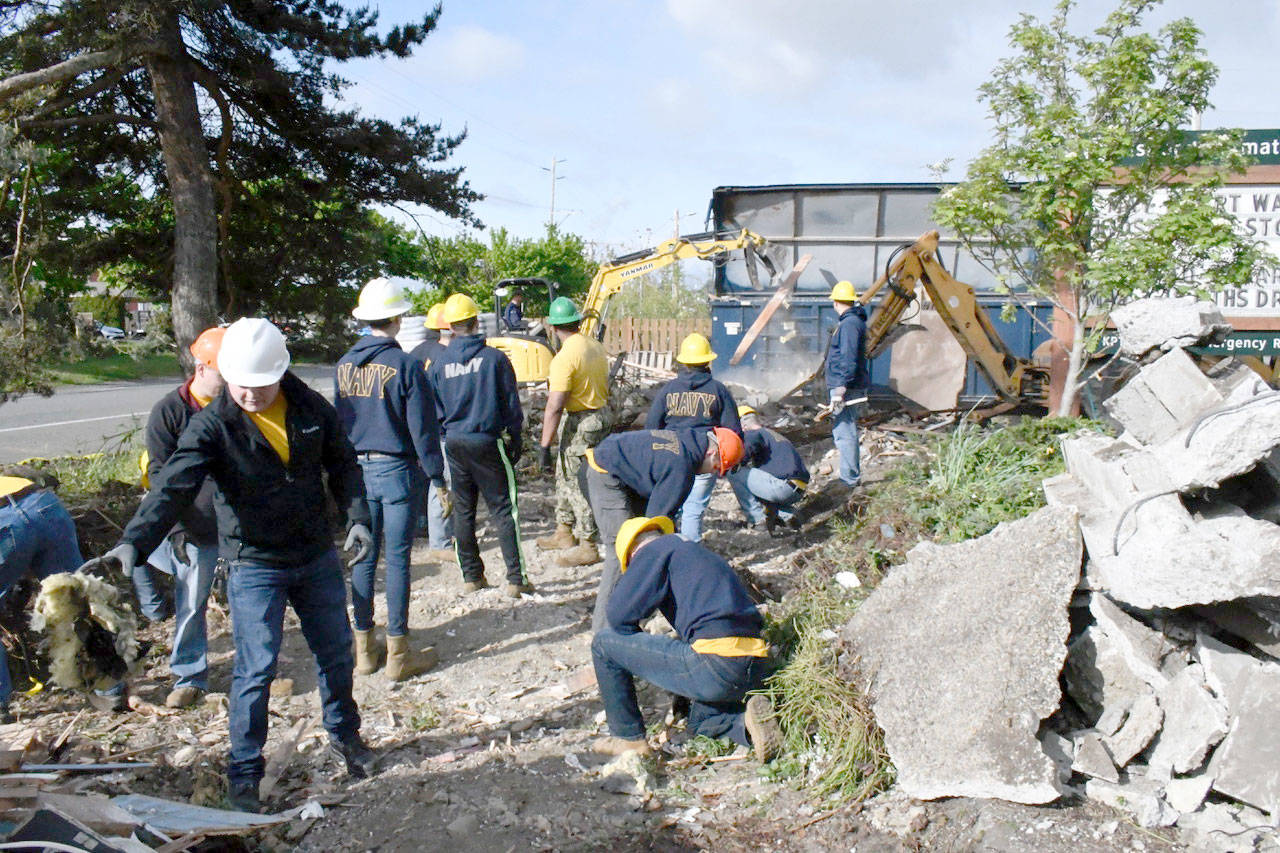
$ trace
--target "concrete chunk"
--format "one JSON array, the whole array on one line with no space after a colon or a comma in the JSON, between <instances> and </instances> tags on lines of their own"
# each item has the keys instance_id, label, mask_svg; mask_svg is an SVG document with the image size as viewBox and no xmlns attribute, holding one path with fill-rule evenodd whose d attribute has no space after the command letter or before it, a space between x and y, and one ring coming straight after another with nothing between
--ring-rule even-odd
<instances>
[{"instance_id":1,"label":"concrete chunk","mask_svg":"<svg viewBox=\"0 0 1280 853\"><path fill-rule=\"evenodd\" d=\"M1087 730L1076 733L1073 737L1075 744L1075 755L1070 769L1090 777L1116 783L1120 782L1120 776L1114 762L1101 737L1096 731Z\"/></svg>"},{"instance_id":2,"label":"concrete chunk","mask_svg":"<svg viewBox=\"0 0 1280 853\"><path fill-rule=\"evenodd\" d=\"M1204 411L1220 404L1224 400L1214 385L1199 369L1191 358L1182 349L1175 349L1143 369L1104 403L1104 409L1144 444L1154 444L1169 437Z\"/></svg>"},{"instance_id":3,"label":"concrete chunk","mask_svg":"<svg viewBox=\"0 0 1280 853\"><path fill-rule=\"evenodd\" d=\"M1217 791L1273 814L1280 810L1280 738L1275 737L1280 728L1280 705L1275 698L1280 695L1280 674L1275 667L1259 664L1243 671L1227 690L1231 719L1230 730L1215 752L1209 766L1209 773L1215 777L1213 787Z\"/></svg>"},{"instance_id":4,"label":"concrete chunk","mask_svg":"<svg viewBox=\"0 0 1280 853\"><path fill-rule=\"evenodd\" d=\"M1275 599L1245 599L1195 608L1195 613L1230 634L1244 640L1257 649L1274 658L1280 658L1280 615L1277 611Z\"/></svg>"},{"instance_id":5,"label":"concrete chunk","mask_svg":"<svg viewBox=\"0 0 1280 853\"><path fill-rule=\"evenodd\" d=\"M1167 650L1167 644L1162 635L1126 613L1103 594L1096 593L1091 596L1090 611L1100 629L1115 646L1127 667L1138 677L1157 690L1163 688L1170 680L1161 670L1161 663Z\"/></svg>"},{"instance_id":6,"label":"concrete chunk","mask_svg":"<svg viewBox=\"0 0 1280 853\"><path fill-rule=\"evenodd\" d=\"M1182 670L1156 697L1164 714L1164 722L1148 760L1148 765L1162 772L1188 773L1201 767L1210 749L1226 735L1228 728L1227 710L1224 704L1213 697L1205 685L1203 671L1199 665L1191 665Z\"/></svg>"},{"instance_id":7,"label":"concrete chunk","mask_svg":"<svg viewBox=\"0 0 1280 853\"><path fill-rule=\"evenodd\" d=\"M1041 721L1056 711L1060 701L1058 678L1066 653L1068 606L1080 572L1081 548L1076 513L1071 508L1047 507L1026 518L1000 525L984 537L947 546L919 544L867 599L842 632L845 643L862 659L857 675L867 687L903 792L919 799L958 796L1005 799L1023 803L1043 803L1058 798L1057 770L1035 737Z\"/></svg>"},{"instance_id":8,"label":"concrete chunk","mask_svg":"<svg viewBox=\"0 0 1280 853\"><path fill-rule=\"evenodd\" d=\"M1163 713L1153 692L1149 691L1135 701L1125 722L1118 732L1103 740L1117 767L1122 768L1126 767L1132 759L1146 748L1160 729L1163 719Z\"/></svg>"},{"instance_id":9,"label":"concrete chunk","mask_svg":"<svg viewBox=\"0 0 1280 853\"><path fill-rule=\"evenodd\" d=\"M1150 689L1148 682L1135 673L1116 643L1110 641L1098 625L1088 627L1071 645L1063 673L1067 693L1085 713L1089 721L1108 734L1114 733L1135 701ZM1109 711L1112 722L1102 722Z\"/></svg>"},{"instance_id":10,"label":"concrete chunk","mask_svg":"<svg viewBox=\"0 0 1280 853\"><path fill-rule=\"evenodd\" d=\"M1195 775L1175 778L1164 784L1164 796L1169 805L1182 814L1194 812L1203 804L1212 786L1213 777L1206 773L1200 773Z\"/></svg>"},{"instance_id":11,"label":"concrete chunk","mask_svg":"<svg viewBox=\"0 0 1280 853\"><path fill-rule=\"evenodd\" d=\"M1176 297L1149 297L1132 301L1115 309L1111 316L1117 327L1122 353L1134 357L1139 357L1154 349L1190 346L1224 337L1232 328L1225 320L1220 310L1213 302L1197 299L1192 296Z\"/></svg>"},{"instance_id":12,"label":"concrete chunk","mask_svg":"<svg viewBox=\"0 0 1280 853\"><path fill-rule=\"evenodd\" d=\"M1202 668L1206 684L1218 698L1225 702L1229 710L1243 698L1243 692L1251 675L1260 671L1276 673L1280 678L1280 665L1265 664L1247 653L1238 650L1201 631L1192 654Z\"/></svg>"},{"instance_id":13,"label":"concrete chunk","mask_svg":"<svg viewBox=\"0 0 1280 853\"><path fill-rule=\"evenodd\" d=\"M1113 783L1098 779L1092 779L1087 782L1085 788L1088 797L1108 804L1130 814L1140 826L1148 828L1171 826L1178 820L1179 814L1164 801L1160 785L1152 780L1131 774L1127 780L1120 783Z\"/></svg>"}]
</instances>

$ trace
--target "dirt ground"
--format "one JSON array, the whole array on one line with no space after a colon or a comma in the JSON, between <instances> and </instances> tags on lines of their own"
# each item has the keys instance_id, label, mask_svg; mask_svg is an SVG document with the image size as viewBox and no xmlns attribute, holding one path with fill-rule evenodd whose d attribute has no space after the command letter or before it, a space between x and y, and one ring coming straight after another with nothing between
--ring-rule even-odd
<instances>
[{"instance_id":1,"label":"dirt ground","mask_svg":"<svg viewBox=\"0 0 1280 853\"><path fill-rule=\"evenodd\" d=\"M670 701L653 689L641 688L641 700L664 754L648 792L600 776L605 761L589 752L589 743L604 731L602 707L590 676L589 623L599 567L561 568L533 540L551 530L551 480L530 475L522 482L520 500L524 547L536 593L514 602L504 596L497 542L482 529L484 555L493 589L465 595L457 566L424 561L425 539L415 545L410 621L416 644L434 644L441 661L433 671L400 685L391 684L380 674L356 678L365 739L383 755L382 772L373 779L350 782L325 754L313 663L292 616L273 700L268 756L292 733L301 735L298 750L267 801L271 809L289 809L315 797L328 804L324 818L290 823L254 837L247 848L322 851L412 851L439 846L452 851L580 850L998 850L1019 851L1158 850L1172 847L1162 835L1140 830L1117 812L1091 803L1031 809L998 802L959 800L920 805L888 798L861 806L830 809L790 781L770 782L755 759L740 752L712 760L686 757L683 732L663 725ZM213 693L205 705L178 713L159 708L170 685L164 654L172 622L148 627L142 635L155 643L132 689L151 704L132 714L82 713L79 695L53 690L16 704L23 723L39 727L47 744L65 729L75 730L60 761L129 757L158 763L154 769L80 778L73 789L86 793L144 793L207 805L222 805L226 742L225 692L229 686L232 651L226 616L216 606L210 622ZM720 484L706 520L706 541L773 590L785 590L801 553L826 539L824 528L784 539L745 529L728 484Z\"/></svg>"}]
</instances>

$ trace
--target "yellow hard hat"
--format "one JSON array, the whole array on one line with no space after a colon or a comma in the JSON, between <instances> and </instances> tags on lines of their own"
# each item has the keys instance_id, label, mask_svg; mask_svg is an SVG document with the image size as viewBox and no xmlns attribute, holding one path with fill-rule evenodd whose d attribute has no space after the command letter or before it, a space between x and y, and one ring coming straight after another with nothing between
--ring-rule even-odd
<instances>
[{"instance_id":1,"label":"yellow hard hat","mask_svg":"<svg viewBox=\"0 0 1280 853\"><path fill-rule=\"evenodd\" d=\"M710 343L706 337L696 332L690 334L683 339L676 361L688 365L709 363L717 357L712 351Z\"/></svg>"},{"instance_id":2,"label":"yellow hard hat","mask_svg":"<svg viewBox=\"0 0 1280 853\"><path fill-rule=\"evenodd\" d=\"M844 280L836 283L833 288L829 297L831 300L850 303L856 302L858 298L854 285L849 280Z\"/></svg>"},{"instance_id":3,"label":"yellow hard hat","mask_svg":"<svg viewBox=\"0 0 1280 853\"><path fill-rule=\"evenodd\" d=\"M757 414L756 410L748 405L745 404L738 406L737 411L739 418L746 417L744 416Z\"/></svg>"},{"instance_id":4,"label":"yellow hard hat","mask_svg":"<svg viewBox=\"0 0 1280 853\"><path fill-rule=\"evenodd\" d=\"M630 551L635 539L642 533L648 530L659 530L663 535L674 533L674 524L670 518L663 516L657 516L652 518L640 517L630 518L621 525L616 539L615 548L619 561L620 573L625 573L628 567Z\"/></svg>"},{"instance_id":5,"label":"yellow hard hat","mask_svg":"<svg viewBox=\"0 0 1280 853\"><path fill-rule=\"evenodd\" d=\"M385 278L376 278L369 281L361 290L357 307L350 312L357 319L367 321L387 320L401 315L411 310L412 306L405 298L403 290L400 285Z\"/></svg>"},{"instance_id":6,"label":"yellow hard hat","mask_svg":"<svg viewBox=\"0 0 1280 853\"><path fill-rule=\"evenodd\" d=\"M461 322L474 318L479 315L479 308L473 299L466 294L458 293L450 296L443 305L443 321L449 324Z\"/></svg>"},{"instance_id":7,"label":"yellow hard hat","mask_svg":"<svg viewBox=\"0 0 1280 853\"><path fill-rule=\"evenodd\" d=\"M445 330L449 328L449 324L444 319L444 303L435 303L429 309L424 322L424 327L439 330Z\"/></svg>"}]
</instances>

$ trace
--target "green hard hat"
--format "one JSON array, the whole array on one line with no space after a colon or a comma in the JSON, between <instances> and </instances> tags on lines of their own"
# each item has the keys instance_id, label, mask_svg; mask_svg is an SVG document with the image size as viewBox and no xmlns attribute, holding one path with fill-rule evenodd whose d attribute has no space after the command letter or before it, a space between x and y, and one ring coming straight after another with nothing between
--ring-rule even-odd
<instances>
[{"instance_id":1,"label":"green hard hat","mask_svg":"<svg viewBox=\"0 0 1280 853\"><path fill-rule=\"evenodd\" d=\"M570 298L566 297L558 297L549 305L549 314L546 321L552 325L561 325L579 321L584 318Z\"/></svg>"}]
</instances>

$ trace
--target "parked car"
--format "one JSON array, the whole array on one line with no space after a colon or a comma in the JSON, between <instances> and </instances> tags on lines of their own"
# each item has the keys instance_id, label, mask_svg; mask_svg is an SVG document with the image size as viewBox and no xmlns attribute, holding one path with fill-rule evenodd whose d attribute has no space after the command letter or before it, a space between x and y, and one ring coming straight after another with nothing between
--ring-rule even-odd
<instances>
[{"instance_id":1,"label":"parked car","mask_svg":"<svg viewBox=\"0 0 1280 853\"><path fill-rule=\"evenodd\" d=\"M120 328L106 325L100 321L95 321L95 328L99 336L108 340L120 340L126 337L124 330Z\"/></svg>"}]
</instances>

